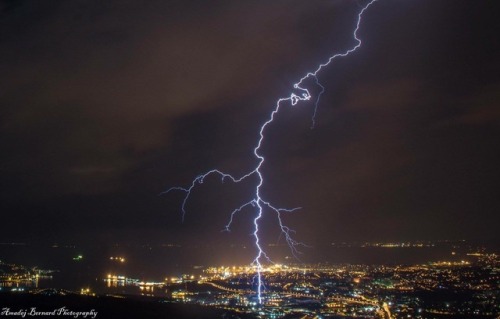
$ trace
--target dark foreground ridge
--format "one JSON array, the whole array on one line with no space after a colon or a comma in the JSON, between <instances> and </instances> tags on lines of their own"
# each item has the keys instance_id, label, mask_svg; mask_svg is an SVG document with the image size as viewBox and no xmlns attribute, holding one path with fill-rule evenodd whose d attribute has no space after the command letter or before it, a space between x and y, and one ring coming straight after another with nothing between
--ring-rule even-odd
<instances>
[{"instance_id":1,"label":"dark foreground ridge","mask_svg":"<svg viewBox=\"0 0 500 319\"><path fill-rule=\"evenodd\" d=\"M88 296L75 294L61 295L45 295L26 293L6 293L0 293L0 318L97 318L101 319L108 318L149 318L204 319L214 318L235 319L249 319L254 317L225 310L206 307L198 305L190 305L174 303L168 303L163 300L155 298L147 298L132 296L121 297L111 296ZM55 312L52 314L41 314L44 312Z\"/></svg>"}]
</instances>

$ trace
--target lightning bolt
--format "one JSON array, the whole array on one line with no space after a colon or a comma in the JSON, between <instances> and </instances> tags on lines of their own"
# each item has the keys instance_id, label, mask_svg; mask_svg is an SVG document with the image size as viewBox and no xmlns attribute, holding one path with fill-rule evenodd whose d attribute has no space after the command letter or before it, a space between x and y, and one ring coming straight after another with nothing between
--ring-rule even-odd
<instances>
[{"instance_id":1,"label":"lightning bolt","mask_svg":"<svg viewBox=\"0 0 500 319\"><path fill-rule=\"evenodd\" d=\"M204 182L206 178L212 175L218 176L222 182L229 180L235 183L239 183L253 176L257 176L257 182L254 195L250 200L234 210L231 214L228 222L225 226L224 231L230 231L235 216L243 210L250 207L256 211L256 215L253 220L254 228L252 235L255 240L255 246L257 250L257 254L252 263L255 268L256 289L259 304L262 304L262 293L265 288L262 276L264 262L272 262L262 247L261 241L259 237L260 223L265 211L269 211L275 214L277 219L281 234L289 246L293 255L297 257L299 246L304 246L304 244L295 240L292 235L295 231L284 224L282 217L282 213L291 212L301 208L277 208L263 198L261 191L264 184L264 177L261 170L266 158L260 153L261 147L265 138L265 130L274 120L283 105L286 104L294 106L303 101L309 101L312 97L310 91L304 86L304 82L309 79L313 79L320 90L314 104L311 128L315 126L318 107L321 96L325 90L325 87L321 85L317 76L319 72L329 65L334 60L341 57L346 57L358 49L362 43L357 34L361 23L364 12L374 3L379 0L370 0L358 13L356 22L356 26L353 32L353 37L356 43L353 47L343 52L332 55L323 63L319 64L315 70L307 73L296 83L292 86L300 93L298 94L292 93L286 97L279 98L276 102L275 106L268 119L260 126L258 142L253 150L253 154L257 160L256 166L246 174L239 177L234 176L216 169L208 171L194 178L189 186L185 187L172 187L161 194L165 194L174 191L180 191L185 193L181 208L183 222L186 214L186 205L194 188Z\"/></svg>"}]
</instances>

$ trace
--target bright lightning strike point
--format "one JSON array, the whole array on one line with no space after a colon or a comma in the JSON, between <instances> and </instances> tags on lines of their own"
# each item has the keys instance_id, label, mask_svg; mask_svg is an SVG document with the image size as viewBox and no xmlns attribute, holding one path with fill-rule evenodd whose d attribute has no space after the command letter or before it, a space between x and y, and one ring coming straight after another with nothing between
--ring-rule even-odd
<instances>
[{"instance_id":1,"label":"bright lightning strike point","mask_svg":"<svg viewBox=\"0 0 500 319\"><path fill-rule=\"evenodd\" d=\"M359 29L364 12L374 3L379 0L370 0L358 13L356 22L356 26L353 32L353 37L356 43L353 47L341 53L336 53L328 58L325 62L318 65L316 69L303 76L293 87L301 92L299 94L291 93L289 96L280 98L276 101L275 106L268 119L260 126L258 142L253 150L254 157L258 160L256 166L246 174L240 177L236 177L232 175L216 169L210 170L194 178L190 185L186 187L172 187L161 194L164 194L173 191L180 191L185 193L181 208L183 222L186 214L186 205L193 189L204 182L205 178L212 175L216 175L220 177L222 182L226 179L230 180L234 183L242 182L251 176L256 176L258 181L255 187L255 191L251 199L237 208L231 213L229 221L225 226L224 230L229 231L236 215L244 209L252 206L256 211L256 215L253 220L254 230L252 234L255 240L255 246L257 250L257 254L252 263L256 269L256 291L259 304L262 304L262 295L265 288L262 277L263 265L265 261L272 262L262 247L259 236L260 224L261 220L264 215L265 210L275 213L281 232L290 248L294 256L297 256L299 246L303 246L304 244L293 239L292 235L295 231L284 224L280 213L293 211L299 208L289 209L275 207L269 202L263 199L261 189L264 184L264 177L261 170L266 158L259 152L264 141L266 128L273 122L275 117L279 112L284 102L288 102L292 106L297 105L299 102L311 100L312 96L310 92L303 84L308 78L314 78L316 84L321 90L316 99L314 105L314 112L312 118L312 129L315 126L319 100L325 89L320 83L318 77L318 73L335 59L348 56L359 48L362 43L357 34Z\"/></svg>"}]
</instances>

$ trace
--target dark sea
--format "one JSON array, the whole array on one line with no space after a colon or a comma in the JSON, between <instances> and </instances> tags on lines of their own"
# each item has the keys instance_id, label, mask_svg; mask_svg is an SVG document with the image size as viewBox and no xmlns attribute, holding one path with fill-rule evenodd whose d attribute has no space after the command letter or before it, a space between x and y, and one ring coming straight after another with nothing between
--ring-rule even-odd
<instances>
[{"instance_id":1,"label":"dark sea","mask_svg":"<svg viewBox=\"0 0 500 319\"><path fill-rule=\"evenodd\" d=\"M51 279L40 279L37 284L39 288L58 288L79 291L83 288L88 288L97 293L112 293L135 294L145 293L136 286L106 281L108 275L122 276L146 282L163 282L166 278L179 277L185 274L199 276L205 268L216 266L249 265L253 259L254 250L249 247L233 245L229 246L183 246L165 244L137 245L55 245L2 243L0 247L0 260L4 262L54 271ZM471 260L472 257L466 254L483 250L497 253L499 247L462 243L439 243L431 247L362 247L358 245L327 245L316 247L304 248L298 259L292 256L287 248L282 246L269 246L266 250L276 263L291 264L312 263L385 265L406 264L421 264L436 261L450 261ZM153 295L162 295L158 287Z\"/></svg>"}]
</instances>

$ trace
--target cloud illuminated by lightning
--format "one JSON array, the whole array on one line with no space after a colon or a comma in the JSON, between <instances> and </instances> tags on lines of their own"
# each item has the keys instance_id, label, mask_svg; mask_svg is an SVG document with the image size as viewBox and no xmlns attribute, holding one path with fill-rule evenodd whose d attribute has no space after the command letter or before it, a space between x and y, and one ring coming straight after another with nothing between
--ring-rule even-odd
<instances>
[{"instance_id":1,"label":"cloud illuminated by lightning","mask_svg":"<svg viewBox=\"0 0 500 319\"><path fill-rule=\"evenodd\" d=\"M285 212L291 212L300 208L287 209L285 208L277 208L263 198L261 193L261 189L264 184L264 177L261 171L265 159L260 150L265 138L265 129L272 123L284 104L295 106L302 101L309 101L312 97L310 91L304 87L304 82L312 77L321 90L316 99L314 105L314 112L312 118L312 128L314 128L316 121L316 117L320 98L325 89L320 83L317 76L320 71L327 66L335 59L347 56L355 51L360 47L362 42L357 35L364 12L374 3L379 0L370 0L358 13L356 22L356 26L353 32L353 37L356 43L354 46L344 52L335 54L331 56L323 63L319 64L317 68L303 76L293 87L300 92L299 94L291 93L289 96L280 98L276 101L275 107L268 118L260 127L258 140L253 152L257 162L256 166L246 174L240 177L236 177L232 175L216 169L210 170L194 178L190 185L186 187L173 187L162 193L164 194L173 191L180 191L185 193L181 208L183 222L186 214L186 205L193 189L204 182L204 179L212 175L220 176L222 183L227 179L235 183L241 182L252 176L256 176L258 181L255 187L255 191L250 200L234 210L231 214L228 222L223 230L230 231L234 217L245 208L251 207L256 211L256 215L253 221L254 226L252 234L255 240L255 245L257 250L257 254L252 263L256 271L256 287L259 304L262 304L262 294L264 287L262 277L263 265L265 261L271 262L262 246L259 236L260 222L266 210L275 213L281 233L291 250L293 255L296 256L298 252L298 247L304 244L295 240L292 235L295 231L284 224L281 215Z\"/></svg>"}]
</instances>

